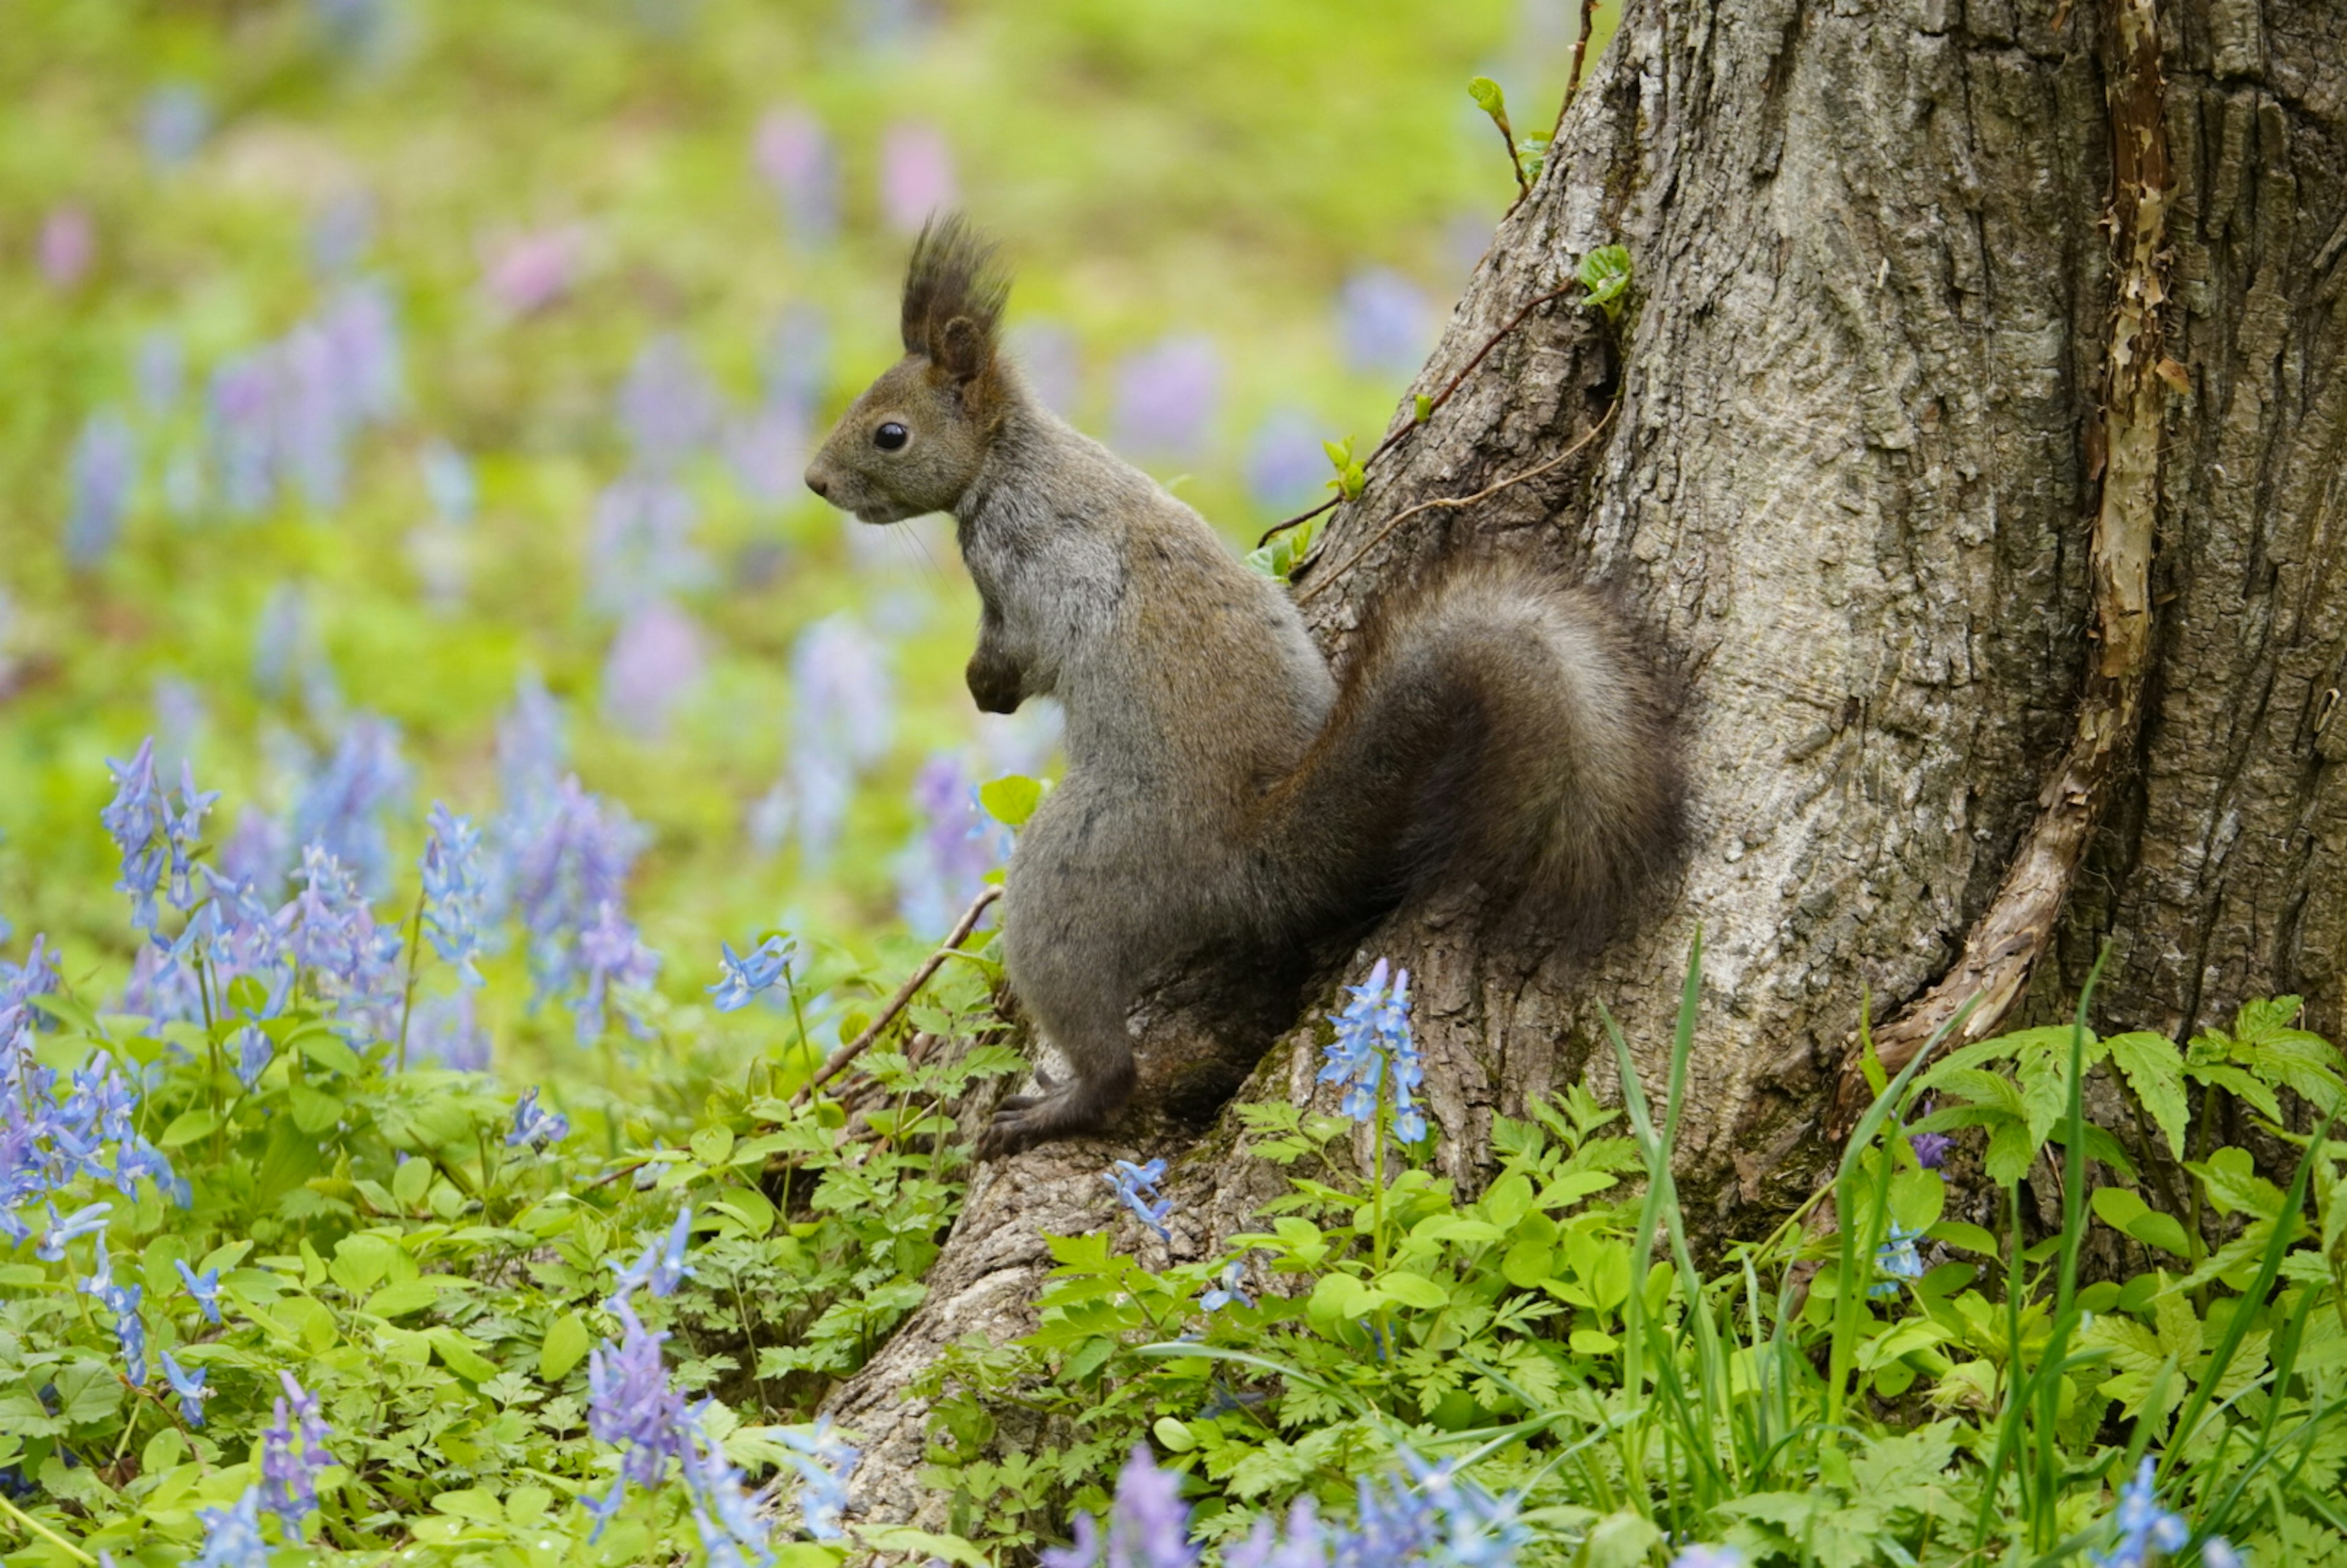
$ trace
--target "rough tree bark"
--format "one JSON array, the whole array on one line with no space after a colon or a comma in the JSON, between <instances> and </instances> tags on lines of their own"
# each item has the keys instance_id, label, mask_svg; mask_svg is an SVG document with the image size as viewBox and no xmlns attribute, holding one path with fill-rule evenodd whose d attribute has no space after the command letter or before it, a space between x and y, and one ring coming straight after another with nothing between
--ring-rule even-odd
<instances>
[{"instance_id":1,"label":"rough tree bark","mask_svg":"<svg viewBox=\"0 0 2347 1568\"><path fill-rule=\"evenodd\" d=\"M1692 1218L1717 1235L1759 1228L1807 1194L1831 1147L1831 1105L1862 999L1891 1021L1951 972L2041 823L2099 661L2092 539L2105 489L2116 323L2114 125L2165 143L2157 310L2171 384L2145 407L2151 671L2040 963L2022 965L2004 1023L2059 1010L2109 938L2098 1020L2182 1035L2256 994L2305 992L2316 1029L2340 1030L2347 913L2347 15L2331 0L1631 0L1620 32L1566 116L1544 178L1503 224L1414 393L1437 388L1529 300L1563 285L1587 250L1620 241L1635 257L1637 304L1620 342L1571 299L1537 310L1337 517L1297 591L1334 657L1378 594L1455 553L1507 550L1613 587L1684 683L1696 831L1685 875L1596 959L1573 967L1471 941L1458 907L1389 923L1344 968L1382 953L1412 968L1443 1168L1473 1184L1493 1115L1582 1077L1614 1093L1593 1007L1602 997L1653 1068L1696 925L1708 955L1680 1185ZM1204 1255L1277 1185L1219 1122L1154 1115L981 1172L918 1312L831 1406L869 1445L856 1485L870 1517L938 1520L917 1483L925 1410L904 1386L952 1337L1024 1332L1047 1257L1040 1237L1116 1223L1100 1172L1111 1157L1173 1156L1176 1256ZM1139 1020L1156 1078L1193 1113L1216 1097L1177 1018ZM1294 1019L1240 1092L1302 1100L1314 1091L1310 1027ZM2160 81L2148 119L2126 115L2127 15L2157 26ZM1474 506L1399 513L1550 464L1604 422L1583 452Z\"/></svg>"}]
</instances>

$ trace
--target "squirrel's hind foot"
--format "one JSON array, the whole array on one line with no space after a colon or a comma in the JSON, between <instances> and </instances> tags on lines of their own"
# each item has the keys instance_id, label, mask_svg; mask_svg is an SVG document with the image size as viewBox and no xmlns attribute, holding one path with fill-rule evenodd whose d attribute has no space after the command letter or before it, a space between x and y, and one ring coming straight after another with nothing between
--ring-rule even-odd
<instances>
[{"instance_id":1,"label":"squirrel's hind foot","mask_svg":"<svg viewBox=\"0 0 2347 1568\"><path fill-rule=\"evenodd\" d=\"M1048 1093L1016 1095L1002 1101L976 1143L975 1154L981 1162L1007 1157L1045 1142L1094 1131L1101 1127L1122 1102L1122 1095L1102 1095L1081 1079L1059 1086L1040 1072L1035 1075Z\"/></svg>"}]
</instances>

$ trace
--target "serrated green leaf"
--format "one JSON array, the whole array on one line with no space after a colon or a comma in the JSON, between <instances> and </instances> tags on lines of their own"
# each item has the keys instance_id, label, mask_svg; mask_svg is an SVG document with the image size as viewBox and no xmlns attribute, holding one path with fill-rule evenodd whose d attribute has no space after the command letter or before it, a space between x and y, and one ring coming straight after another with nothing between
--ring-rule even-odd
<instances>
[{"instance_id":1,"label":"serrated green leaf","mask_svg":"<svg viewBox=\"0 0 2347 1568\"><path fill-rule=\"evenodd\" d=\"M1013 774L991 780L979 787L980 804L997 821L1015 829L1022 826L1029 821L1042 797L1043 788L1040 782L1031 777Z\"/></svg>"},{"instance_id":2,"label":"serrated green leaf","mask_svg":"<svg viewBox=\"0 0 2347 1568\"><path fill-rule=\"evenodd\" d=\"M2181 1159L2189 1112L2184 1083L2183 1054L2178 1048L2165 1037L2147 1031L2130 1031L2105 1040L2102 1047L2144 1109L2166 1137L2173 1157Z\"/></svg>"}]
</instances>

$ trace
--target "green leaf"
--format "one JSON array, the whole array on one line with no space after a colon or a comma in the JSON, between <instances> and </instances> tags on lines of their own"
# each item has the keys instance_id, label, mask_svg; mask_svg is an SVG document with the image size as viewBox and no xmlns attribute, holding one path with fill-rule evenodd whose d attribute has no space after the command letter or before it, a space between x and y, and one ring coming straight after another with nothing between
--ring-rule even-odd
<instances>
[{"instance_id":1,"label":"green leaf","mask_svg":"<svg viewBox=\"0 0 2347 1568\"><path fill-rule=\"evenodd\" d=\"M1014 829L1022 826L1031 816L1042 796L1044 786L1035 778L1013 774L993 780L980 786L979 793L981 805L996 820Z\"/></svg>"},{"instance_id":2,"label":"green leaf","mask_svg":"<svg viewBox=\"0 0 2347 1568\"><path fill-rule=\"evenodd\" d=\"M542 1344L539 1358L539 1373L548 1383L559 1383L585 1358L591 1345L591 1335L582 1314L572 1312L557 1320L548 1327Z\"/></svg>"},{"instance_id":3,"label":"green leaf","mask_svg":"<svg viewBox=\"0 0 2347 1568\"><path fill-rule=\"evenodd\" d=\"M2281 1121L2281 1112L2278 1098L2270 1088L2245 1070L2219 1062L2195 1062L2188 1060L2184 1070L2187 1076L2198 1081L2224 1090L2243 1101L2271 1121Z\"/></svg>"},{"instance_id":4,"label":"green leaf","mask_svg":"<svg viewBox=\"0 0 2347 1568\"><path fill-rule=\"evenodd\" d=\"M326 1070L353 1077L364 1076L364 1062L349 1045L328 1030L313 1028L305 1030L294 1039L293 1042L306 1059Z\"/></svg>"},{"instance_id":5,"label":"green leaf","mask_svg":"<svg viewBox=\"0 0 2347 1568\"><path fill-rule=\"evenodd\" d=\"M385 1278L400 1251L396 1244L380 1235L359 1234L343 1237L336 1245L334 1256L328 1271L334 1282L355 1294L367 1291Z\"/></svg>"},{"instance_id":6,"label":"green leaf","mask_svg":"<svg viewBox=\"0 0 2347 1568\"><path fill-rule=\"evenodd\" d=\"M1424 1276L1409 1270L1391 1269L1379 1277L1377 1287L1385 1295L1406 1306L1426 1310L1436 1310L1449 1305L1449 1294L1441 1286Z\"/></svg>"},{"instance_id":7,"label":"green leaf","mask_svg":"<svg viewBox=\"0 0 2347 1568\"><path fill-rule=\"evenodd\" d=\"M395 1169L391 1184L391 1191L396 1201L404 1206L412 1208L422 1203L431 1184L435 1173L434 1167L427 1159L411 1158L401 1163Z\"/></svg>"},{"instance_id":8,"label":"green leaf","mask_svg":"<svg viewBox=\"0 0 2347 1568\"><path fill-rule=\"evenodd\" d=\"M989 1559L983 1551L960 1536L931 1532L909 1526L894 1524L866 1524L856 1526L855 1533L859 1542L882 1554L902 1554L907 1559L940 1559L969 1568L989 1568ZM824 1562L837 1562L837 1554L827 1551ZM777 1568L794 1568L792 1563L784 1560ZM811 1556L805 1560L811 1566L816 1560ZM804 1547L814 1543L795 1543ZM785 1553L794 1547L784 1547Z\"/></svg>"},{"instance_id":9,"label":"green leaf","mask_svg":"<svg viewBox=\"0 0 2347 1568\"><path fill-rule=\"evenodd\" d=\"M288 1101L295 1126L302 1132L314 1136L334 1127L343 1117L344 1101L301 1082L289 1087Z\"/></svg>"},{"instance_id":10,"label":"green leaf","mask_svg":"<svg viewBox=\"0 0 2347 1568\"><path fill-rule=\"evenodd\" d=\"M430 1278L417 1278L395 1282L375 1292L365 1300L364 1310L378 1317L393 1318L426 1308L436 1303L441 1293L439 1287Z\"/></svg>"},{"instance_id":11,"label":"green leaf","mask_svg":"<svg viewBox=\"0 0 2347 1568\"><path fill-rule=\"evenodd\" d=\"M1161 1445L1170 1452L1187 1452L1196 1445L1196 1440L1185 1424L1173 1417L1160 1417L1153 1424L1152 1430Z\"/></svg>"},{"instance_id":12,"label":"green leaf","mask_svg":"<svg viewBox=\"0 0 2347 1568\"><path fill-rule=\"evenodd\" d=\"M1510 1283L1521 1288L1533 1288L1554 1271L1553 1251L1546 1245L1530 1238L1514 1243L1502 1259L1501 1274Z\"/></svg>"},{"instance_id":13,"label":"green leaf","mask_svg":"<svg viewBox=\"0 0 2347 1568\"><path fill-rule=\"evenodd\" d=\"M720 1125L703 1128L693 1133L689 1142L689 1146L696 1159L704 1166L713 1169L722 1168L727 1163L734 1144L734 1137L730 1128Z\"/></svg>"},{"instance_id":14,"label":"green leaf","mask_svg":"<svg viewBox=\"0 0 2347 1568\"><path fill-rule=\"evenodd\" d=\"M493 1494L484 1490L468 1488L439 1492L431 1499L431 1506L436 1511L449 1515L493 1523L505 1523L505 1509Z\"/></svg>"},{"instance_id":15,"label":"green leaf","mask_svg":"<svg viewBox=\"0 0 2347 1568\"><path fill-rule=\"evenodd\" d=\"M1481 76L1477 76L1471 79L1468 87L1471 97L1480 109L1495 119L1499 119L1505 115L1504 93L1501 87L1493 79Z\"/></svg>"},{"instance_id":16,"label":"green leaf","mask_svg":"<svg viewBox=\"0 0 2347 1568\"><path fill-rule=\"evenodd\" d=\"M1985 1173L1993 1182L2001 1186L2011 1185L2020 1181L2026 1173L2039 1145L2031 1136L2026 1123L2015 1118L2001 1122L1991 1133L1983 1160Z\"/></svg>"},{"instance_id":17,"label":"green leaf","mask_svg":"<svg viewBox=\"0 0 2347 1568\"><path fill-rule=\"evenodd\" d=\"M497 1375L497 1368L481 1354L479 1346L458 1330L445 1326L433 1327L425 1331L443 1363L460 1377L476 1383L486 1381Z\"/></svg>"},{"instance_id":18,"label":"green leaf","mask_svg":"<svg viewBox=\"0 0 2347 1568\"><path fill-rule=\"evenodd\" d=\"M1423 425L1430 419L1433 409L1433 400L1430 395L1421 394L1413 397L1414 423Z\"/></svg>"},{"instance_id":19,"label":"green leaf","mask_svg":"<svg viewBox=\"0 0 2347 1568\"><path fill-rule=\"evenodd\" d=\"M2181 1160L2188 1118L2188 1106L2184 1083L2183 1054L2178 1046L2164 1037L2149 1031L2134 1031L2113 1036L2102 1046L2142 1106L2167 1138L2172 1157Z\"/></svg>"},{"instance_id":20,"label":"green leaf","mask_svg":"<svg viewBox=\"0 0 2347 1568\"><path fill-rule=\"evenodd\" d=\"M2091 1206L2096 1216L2113 1228L2125 1233L2131 1222L2149 1211L2148 1206L2139 1195L2127 1189L2106 1186L2096 1189L2091 1197Z\"/></svg>"},{"instance_id":21,"label":"green leaf","mask_svg":"<svg viewBox=\"0 0 2347 1568\"><path fill-rule=\"evenodd\" d=\"M179 1147L209 1134L217 1123L211 1109L200 1107L183 1112L174 1118L157 1141L159 1147L168 1150Z\"/></svg>"},{"instance_id":22,"label":"green leaf","mask_svg":"<svg viewBox=\"0 0 2347 1568\"><path fill-rule=\"evenodd\" d=\"M1619 320L1632 275L1631 258L1625 247L1616 244L1594 248L1583 257L1575 273L1590 302L1598 305L1611 320Z\"/></svg>"}]
</instances>

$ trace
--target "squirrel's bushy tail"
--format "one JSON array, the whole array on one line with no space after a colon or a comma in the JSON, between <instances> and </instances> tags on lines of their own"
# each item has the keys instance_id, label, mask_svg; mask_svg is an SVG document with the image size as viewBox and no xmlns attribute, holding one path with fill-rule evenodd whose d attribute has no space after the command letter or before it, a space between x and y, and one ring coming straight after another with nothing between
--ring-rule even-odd
<instances>
[{"instance_id":1,"label":"squirrel's bushy tail","mask_svg":"<svg viewBox=\"0 0 2347 1568\"><path fill-rule=\"evenodd\" d=\"M1632 641L1626 621L1596 595L1502 563L1458 568L1376 614L1366 628L1327 723L1299 769L1268 792L1255 850L1268 884L1299 897L1286 912L1298 935L1316 935L1372 917L1430 888L1478 884L1490 914L1523 913L1563 941L1583 947L1602 940L1626 897L1667 873L1681 835L1683 784L1666 703L1657 677Z\"/></svg>"}]
</instances>

